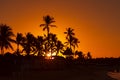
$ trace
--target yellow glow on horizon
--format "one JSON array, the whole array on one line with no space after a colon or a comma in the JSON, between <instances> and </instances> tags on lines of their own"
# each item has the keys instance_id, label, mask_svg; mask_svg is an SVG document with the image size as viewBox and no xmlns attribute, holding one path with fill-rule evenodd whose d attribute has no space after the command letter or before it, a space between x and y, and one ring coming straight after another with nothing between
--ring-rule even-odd
<instances>
[{"instance_id":1,"label":"yellow glow on horizon","mask_svg":"<svg viewBox=\"0 0 120 80\"><path fill-rule=\"evenodd\" d=\"M51 53L49 53L45 56L50 57L51 57Z\"/></svg>"},{"instance_id":2,"label":"yellow glow on horizon","mask_svg":"<svg viewBox=\"0 0 120 80\"><path fill-rule=\"evenodd\" d=\"M56 52L51 53L50 51L46 56L51 57L51 56L55 56L56 54Z\"/></svg>"}]
</instances>

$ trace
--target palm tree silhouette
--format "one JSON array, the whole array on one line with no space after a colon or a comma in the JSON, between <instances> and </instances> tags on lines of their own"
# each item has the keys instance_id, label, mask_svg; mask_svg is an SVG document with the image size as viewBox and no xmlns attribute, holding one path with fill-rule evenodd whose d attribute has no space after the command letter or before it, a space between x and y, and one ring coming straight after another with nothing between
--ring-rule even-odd
<instances>
[{"instance_id":1,"label":"palm tree silhouette","mask_svg":"<svg viewBox=\"0 0 120 80\"><path fill-rule=\"evenodd\" d=\"M26 37L24 37L22 41L22 45L23 49L22 52L25 51L27 55L30 55L31 51L32 53L34 49L34 40L35 38L33 34L29 33L28 34L27 32Z\"/></svg>"},{"instance_id":2,"label":"palm tree silhouette","mask_svg":"<svg viewBox=\"0 0 120 80\"><path fill-rule=\"evenodd\" d=\"M11 43L15 42L15 40L11 38L15 36L14 35L11 28L7 25L5 24L0 24L0 42L1 54L4 54L4 47L6 49L11 48L13 51L13 48L11 44Z\"/></svg>"},{"instance_id":3,"label":"palm tree silhouette","mask_svg":"<svg viewBox=\"0 0 120 80\"><path fill-rule=\"evenodd\" d=\"M43 17L43 21L46 22L44 24L40 24L40 27L44 27L43 30L43 31L47 30L48 41L49 43L49 39L50 27L56 27L56 25L53 25L51 24L55 22L54 18L48 15L47 15Z\"/></svg>"},{"instance_id":4,"label":"palm tree silhouette","mask_svg":"<svg viewBox=\"0 0 120 80\"><path fill-rule=\"evenodd\" d=\"M40 27L44 27L43 30L43 31L47 30L47 38L48 42L45 44L47 48L48 47L50 46L50 38L49 40L50 36L49 38L50 31L50 27L56 27L56 25L51 24L55 22L54 18L48 15L47 15L43 17L43 21L46 22L44 24L40 24ZM49 47L48 50L49 52Z\"/></svg>"},{"instance_id":5,"label":"palm tree silhouette","mask_svg":"<svg viewBox=\"0 0 120 80\"><path fill-rule=\"evenodd\" d=\"M18 55L20 52L19 47L22 42L23 38L23 34L21 33L17 33L16 40L17 47L17 51Z\"/></svg>"},{"instance_id":6,"label":"palm tree silhouette","mask_svg":"<svg viewBox=\"0 0 120 80\"><path fill-rule=\"evenodd\" d=\"M73 29L70 28L70 27L65 30L67 31L63 33L68 35L66 36L67 42L65 42L68 46L69 44L69 48L72 50L71 46L73 46L72 43L72 42L74 39L74 37L72 37L76 34L72 32L75 30Z\"/></svg>"},{"instance_id":7,"label":"palm tree silhouette","mask_svg":"<svg viewBox=\"0 0 120 80\"><path fill-rule=\"evenodd\" d=\"M75 47L78 47L78 43L80 43L80 41L75 37L75 33L73 32L75 30L69 27L69 28L66 29L66 32L64 32L64 34L67 34L66 39L67 39L67 42L64 43L70 46L69 47L67 47L66 51L68 55L71 55L69 53L73 53L72 46L75 52ZM74 56L75 56L75 53ZM68 52L70 52L68 53Z\"/></svg>"},{"instance_id":8,"label":"palm tree silhouette","mask_svg":"<svg viewBox=\"0 0 120 80\"><path fill-rule=\"evenodd\" d=\"M78 43L80 43L80 41L75 37L71 38L73 39L71 43L71 44L74 48L75 51L75 47L78 47Z\"/></svg>"},{"instance_id":9,"label":"palm tree silhouette","mask_svg":"<svg viewBox=\"0 0 120 80\"><path fill-rule=\"evenodd\" d=\"M43 37L44 36L38 36L35 40L34 44L36 49L35 52L36 53L37 51L38 55L38 56L42 56L44 47L44 41L45 41Z\"/></svg>"},{"instance_id":10,"label":"palm tree silhouette","mask_svg":"<svg viewBox=\"0 0 120 80\"><path fill-rule=\"evenodd\" d=\"M61 41L58 40L56 44L56 52L57 50L56 57L58 54L60 50L62 52L64 46Z\"/></svg>"}]
</instances>

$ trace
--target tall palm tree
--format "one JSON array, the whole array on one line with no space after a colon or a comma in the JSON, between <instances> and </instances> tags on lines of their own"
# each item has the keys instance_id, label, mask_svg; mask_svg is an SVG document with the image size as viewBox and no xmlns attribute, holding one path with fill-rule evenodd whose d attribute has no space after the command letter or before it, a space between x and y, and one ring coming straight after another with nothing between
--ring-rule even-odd
<instances>
[{"instance_id":1,"label":"tall palm tree","mask_svg":"<svg viewBox=\"0 0 120 80\"><path fill-rule=\"evenodd\" d=\"M50 27L56 27L56 25L51 24L55 22L54 18L48 15L47 15L43 17L43 21L46 22L44 24L40 24L40 27L44 27L43 30L43 31L47 30L48 43L49 43L49 39Z\"/></svg>"},{"instance_id":2,"label":"tall palm tree","mask_svg":"<svg viewBox=\"0 0 120 80\"><path fill-rule=\"evenodd\" d=\"M17 33L16 39L17 49L17 53L20 53L19 48L19 47L22 42L23 38L23 34L21 33Z\"/></svg>"},{"instance_id":3,"label":"tall palm tree","mask_svg":"<svg viewBox=\"0 0 120 80\"><path fill-rule=\"evenodd\" d=\"M47 38L48 42L44 45L48 45L45 47L50 46L50 38L49 40L50 36L49 38L50 31L50 27L55 27L57 26L52 24L55 22L55 21L53 17L48 15L47 15L43 17L43 21L46 22L44 24L40 24L40 27L44 27L43 30L43 31L47 30ZM49 52L49 47L48 50Z\"/></svg>"},{"instance_id":4,"label":"tall palm tree","mask_svg":"<svg viewBox=\"0 0 120 80\"><path fill-rule=\"evenodd\" d=\"M75 30L73 29L69 27L69 28L66 29L66 32L63 33L68 35L66 36L67 42L64 43L68 43L66 44L70 46L69 47L71 50L72 42L74 39L73 38L75 34L73 31Z\"/></svg>"},{"instance_id":5,"label":"tall palm tree","mask_svg":"<svg viewBox=\"0 0 120 80\"><path fill-rule=\"evenodd\" d=\"M6 49L11 48L13 51L13 48L11 44L11 43L15 42L15 40L11 38L14 36L14 32L13 34L12 30L8 25L4 24L0 24L0 42L1 54L4 54L4 47Z\"/></svg>"}]
</instances>

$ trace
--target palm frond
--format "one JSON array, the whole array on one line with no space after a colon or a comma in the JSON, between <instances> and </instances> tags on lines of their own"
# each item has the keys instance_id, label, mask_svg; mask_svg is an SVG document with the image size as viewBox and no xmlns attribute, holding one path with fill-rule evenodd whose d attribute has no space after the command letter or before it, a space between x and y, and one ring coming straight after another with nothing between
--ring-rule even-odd
<instances>
[{"instance_id":1,"label":"palm frond","mask_svg":"<svg viewBox=\"0 0 120 80\"><path fill-rule=\"evenodd\" d=\"M64 34L67 34L67 32L64 32Z\"/></svg>"},{"instance_id":2,"label":"palm frond","mask_svg":"<svg viewBox=\"0 0 120 80\"><path fill-rule=\"evenodd\" d=\"M45 24L40 24L40 27L47 25Z\"/></svg>"},{"instance_id":3,"label":"palm frond","mask_svg":"<svg viewBox=\"0 0 120 80\"><path fill-rule=\"evenodd\" d=\"M58 27L55 25L49 25L52 27Z\"/></svg>"},{"instance_id":4,"label":"palm frond","mask_svg":"<svg viewBox=\"0 0 120 80\"><path fill-rule=\"evenodd\" d=\"M47 30L47 27L44 27L43 30L44 32L46 28Z\"/></svg>"},{"instance_id":5,"label":"palm frond","mask_svg":"<svg viewBox=\"0 0 120 80\"><path fill-rule=\"evenodd\" d=\"M10 43L8 44L11 49L14 50L11 44Z\"/></svg>"}]
</instances>

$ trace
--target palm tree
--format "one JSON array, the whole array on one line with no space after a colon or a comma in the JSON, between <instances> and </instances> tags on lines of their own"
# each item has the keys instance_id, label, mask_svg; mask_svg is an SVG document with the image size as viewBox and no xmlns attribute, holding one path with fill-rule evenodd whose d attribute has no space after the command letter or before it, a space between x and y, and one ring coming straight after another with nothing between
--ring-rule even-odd
<instances>
[{"instance_id":1,"label":"palm tree","mask_svg":"<svg viewBox=\"0 0 120 80\"><path fill-rule=\"evenodd\" d=\"M56 57L58 55L59 51L62 51L64 46L61 41L58 40L56 44L56 52L57 50Z\"/></svg>"},{"instance_id":2,"label":"palm tree","mask_svg":"<svg viewBox=\"0 0 120 80\"><path fill-rule=\"evenodd\" d=\"M34 40L35 38L33 34L29 33L28 34L27 32L26 37L24 37L22 41L22 45L23 49L22 52L25 51L27 55L30 55L31 52L33 52L34 48L33 44L34 46Z\"/></svg>"},{"instance_id":3,"label":"palm tree","mask_svg":"<svg viewBox=\"0 0 120 80\"><path fill-rule=\"evenodd\" d=\"M23 38L23 34L21 33L17 33L16 39L17 49L17 53L19 54L20 53L19 48L19 47L22 42Z\"/></svg>"},{"instance_id":4,"label":"palm tree","mask_svg":"<svg viewBox=\"0 0 120 80\"><path fill-rule=\"evenodd\" d=\"M43 37L44 36L38 36L35 40L34 44L36 49L35 52L36 53L37 51L38 55L38 56L42 56L43 52L44 41L45 41Z\"/></svg>"},{"instance_id":5,"label":"palm tree","mask_svg":"<svg viewBox=\"0 0 120 80\"><path fill-rule=\"evenodd\" d=\"M56 27L56 25L51 24L55 22L54 18L48 15L47 15L43 17L43 21L46 23L40 25L40 27L44 27L43 30L43 31L47 30L48 43L49 46L50 43L49 39L50 27Z\"/></svg>"},{"instance_id":6,"label":"palm tree","mask_svg":"<svg viewBox=\"0 0 120 80\"><path fill-rule=\"evenodd\" d=\"M47 30L47 35L49 39L50 27L56 27L56 25L53 25L51 24L55 22L54 18L48 15L47 15L43 17L43 21L46 23L40 25L40 27L44 27L43 30L43 31ZM48 41L49 41L49 40L48 39Z\"/></svg>"},{"instance_id":7,"label":"palm tree","mask_svg":"<svg viewBox=\"0 0 120 80\"><path fill-rule=\"evenodd\" d=\"M73 36L76 34L72 32L75 30L73 29L70 28L70 27L65 30L67 31L63 33L68 35L66 36L67 42L64 43L68 43L66 44L70 46L68 47L72 50L71 48L72 44L73 39L74 41Z\"/></svg>"},{"instance_id":8,"label":"palm tree","mask_svg":"<svg viewBox=\"0 0 120 80\"><path fill-rule=\"evenodd\" d=\"M48 41L45 45L46 48L48 45L48 48L47 48L49 52L50 41L49 37L50 39L49 35L50 31L50 27L56 27L56 25L51 24L55 22L54 18L48 15L47 15L43 17L43 21L46 23L40 25L40 27L44 27L43 30L43 31L47 30L47 39Z\"/></svg>"},{"instance_id":9,"label":"palm tree","mask_svg":"<svg viewBox=\"0 0 120 80\"><path fill-rule=\"evenodd\" d=\"M75 33L73 31L75 30L73 29L69 27L69 28L66 29L66 32L63 33L68 35L66 36L67 42L64 42L68 45L69 45L68 49L66 49L68 53L68 51L71 53L73 53L72 47L73 47L75 52L75 47L78 47L78 43L80 43L80 41L75 37ZM70 54L69 53L69 55L70 55ZM75 54L74 55L75 57Z\"/></svg>"},{"instance_id":10,"label":"palm tree","mask_svg":"<svg viewBox=\"0 0 120 80\"><path fill-rule=\"evenodd\" d=\"M13 48L11 44L12 43L16 41L11 38L14 36L14 35L11 28L7 25L5 24L0 24L0 42L1 54L4 54L4 47L6 49L11 48L13 51Z\"/></svg>"},{"instance_id":11,"label":"palm tree","mask_svg":"<svg viewBox=\"0 0 120 80\"><path fill-rule=\"evenodd\" d=\"M75 37L71 38L73 39L71 43L71 44L74 48L75 51L75 47L78 47L78 43L80 43L80 41Z\"/></svg>"}]
</instances>

